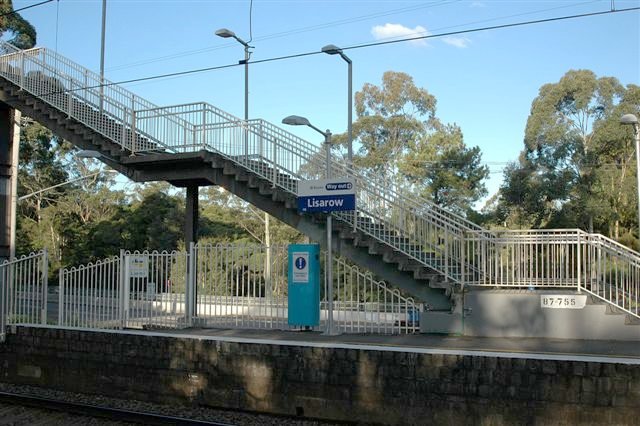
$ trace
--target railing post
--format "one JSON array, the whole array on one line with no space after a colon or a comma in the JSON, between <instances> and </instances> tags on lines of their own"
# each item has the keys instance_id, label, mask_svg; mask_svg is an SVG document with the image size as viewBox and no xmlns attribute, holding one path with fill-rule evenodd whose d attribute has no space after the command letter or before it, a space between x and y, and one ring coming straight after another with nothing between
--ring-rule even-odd
<instances>
[{"instance_id":1,"label":"railing post","mask_svg":"<svg viewBox=\"0 0 640 426\"><path fill-rule=\"evenodd\" d=\"M71 77L69 77L69 87L67 99L68 103L67 113L68 117L71 117L73 113L73 81Z\"/></svg>"},{"instance_id":2,"label":"railing post","mask_svg":"<svg viewBox=\"0 0 640 426\"><path fill-rule=\"evenodd\" d=\"M120 293L120 329L126 328L127 324L128 313L129 291L129 260L124 249L120 249L120 281L119 285Z\"/></svg>"},{"instance_id":3,"label":"railing post","mask_svg":"<svg viewBox=\"0 0 640 426\"><path fill-rule=\"evenodd\" d=\"M465 257L467 247L466 240L466 231L462 229L461 238L461 265L460 269L461 273L460 281L461 285L461 294L464 290L467 265L466 264L466 255ZM464 310L463 315L464 317Z\"/></svg>"},{"instance_id":4,"label":"railing post","mask_svg":"<svg viewBox=\"0 0 640 426\"><path fill-rule=\"evenodd\" d=\"M202 115L202 127L201 125L202 133L201 140L202 148L206 150L206 110L203 106Z\"/></svg>"},{"instance_id":5,"label":"railing post","mask_svg":"<svg viewBox=\"0 0 640 426\"><path fill-rule=\"evenodd\" d=\"M277 158L277 140L275 137L273 140L273 148L272 153L273 157L272 166L272 188L274 188L278 185L276 183L277 181L277 165L278 167Z\"/></svg>"},{"instance_id":6,"label":"railing post","mask_svg":"<svg viewBox=\"0 0 640 426\"><path fill-rule=\"evenodd\" d=\"M130 139L131 143L130 149L131 153L130 156L135 156L135 152L136 130L136 120L135 99L135 95L132 95L131 102L131 120L130 127L131 135Z\"/></svg>"},{"instance_id":7,"label":"railing post","mask_svg":"<svg viewBox=\"0 0 640 426\"><path fill-rule=\"evenodd\" d=\"M25 62L24 55L25 55L24 51L20 51L20 88L24 90L25 76Z\"/></svg>"},{"instance_id":8,"label":"railing post","mask_svg":"<svg viewBox=\"0 0 640 426\"><path fill-rule=\"evenodd\" d=\"M123 113L121 125L122 130L121 135L120 146L121 144L121 151L125 151L126 141L126 129L128 110L125 106L123 109Z\"/></svg>"},{"instance_id":9,"label":"railing post","mask_svg":"<svg viewBox=\"0 0 640 426\"><path fill-rule=\"evenodd\" d=\"M64 312L64 291L65 287L64 284L65 280L64 279L65 269L63 268L59 270L58 304L58 322L57 326L63 326Z\"/></svg>"},{"instance_id":10,"label":"railing post","mask_svg":"<svg viewBox=\"0 0 640 426\"><path fill-rule=\"evenodd\" d=\"M581 235L580 231L578 231L577 236L577 269L578 267L577 274L577 290L580 294L581 290L582 263L581 248Z\"/></svg>"},{"instance_id":11,"label":"railing post","mask_svg":"<svg viewBox=\"0 0 640 426\"><path fill-rule=\"evenodd\" d=\"M42 258L42 280L43 294L42 301L43 305L41 309L41 324L46 326L47 322L48 286L48 252L46 248L44 248Z\"/></svg>"},{"instance_id":12,"label":"railing post","mask_svg":"<svg viewBox=\"0 0 640 426\"><path fill-rule=\"evenodd\" d=\"M449 241L448 229L446 225L445 224L444 231L444 243L445 263L444 268L445 276L450 275L448 276L453 276L453 274L450 274L449 267L449 248L448 239Z\"/></svg>"}]
</instances>

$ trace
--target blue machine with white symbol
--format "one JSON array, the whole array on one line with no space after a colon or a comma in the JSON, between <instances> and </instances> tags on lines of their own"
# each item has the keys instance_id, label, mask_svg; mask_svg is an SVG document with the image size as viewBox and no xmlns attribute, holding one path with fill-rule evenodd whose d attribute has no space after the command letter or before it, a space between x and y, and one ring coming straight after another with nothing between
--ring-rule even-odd
<instances>
[{"instance_id":1,"label":"blue machine with white symbol","mask_svg":"<svg viewBox=\"0 0 640 426\"><path fill-rule=\"evenodd\" d=\"M303 326L314 327L319 325L320 311L320 269L319 256L320 252L319 245L315 244L291 244L288 248L288 324L294 326Z\"/></svg>"}]
</instances>

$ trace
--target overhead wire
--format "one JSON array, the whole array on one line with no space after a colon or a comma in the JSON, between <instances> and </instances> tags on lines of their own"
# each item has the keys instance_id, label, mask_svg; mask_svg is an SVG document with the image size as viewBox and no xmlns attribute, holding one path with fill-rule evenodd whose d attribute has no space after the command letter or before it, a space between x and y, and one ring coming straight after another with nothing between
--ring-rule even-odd
<instances>
[{"instance_id":1,"label":"overhead wire","mask_svg":"<svg viewBox=\"0 0 640 426\"><path fill-rule=\"evenodd\" d=\"M381 41L350 46L342 47L342 50L353 50L427 39L435 38L500 29L510 28L576 19L613 14L623 13L640 10L640 7L632 7L623 9L611 10L570 15L504 24L469 29L407 38L396 40ZM194 74L234 67L244 65L243 60L242 62L169 73L112 82L89 86L84 86L45 93L41 96L85 90L116 85L121 85L147 81ZM311 51L257 60L249 62L249 65L253 65L323 54L323 51Z\"/></svg>"},{"instance_id":2,"label":"overhead wire","mask_svg":"<svg viewBox=\"0 0 640 426\"><path fill-rule=\"evenodd\" d=\"M7 12L0 14L0 17L2 17L17 13L21 11L43 5L55 1L53 0L47 0L31 5L27 6Z\"/></svg>"},{"instance_id":3,"label":"overhead wire","mask_svg":"<svg viewBox=\"0 0 640 426\"><path fill-rule=\"evenodd\" d=\"M447 4L462 1L460 0L442 0L436 4L424 4L416 6L405 7L356 17L333 21L326 23L279 32L256 38L255 41L263 41L286 36L296 34L343 25L375 18L413 11ZM174 59L227 48L237 45L234 43L228 43L218 46L210 47L191 50L144 60L137 61L112 67L107 70L111 71L119 70L144 65L151 63Z\"/></svg>"},{"instance_id":4,"label":"overhead wire","mask_svg":"<svg viewBox=\"0 0 640 426\"><path fill-rule=\"evenodd\" d=\"M460 2L461 0L441 0L443 1L394 9L376 13L338 20L306 27L279 32L256 38L256 41L263 41L316 30L329 28L386 16L398 14ZM221 50L235 46L235 43L229 43L218 46L196 49L158 57L115 66L108 69L110 71L115 71L144 65L152 63L165 61L217 50ZM432 31L437 31L471 25L523 16L531 15L578 6L582 6L598 2L600 0L591 0L568 4L551 8L539 9L533 11L468 22L461 24L436 28ZM398 37L388 37L380 40L394 39ZM250 27L250 32L251 38L249 42L251 42L252 36ZM418 32L415 34L422 34L422 32Z\"/></svg>"}]
</instances>

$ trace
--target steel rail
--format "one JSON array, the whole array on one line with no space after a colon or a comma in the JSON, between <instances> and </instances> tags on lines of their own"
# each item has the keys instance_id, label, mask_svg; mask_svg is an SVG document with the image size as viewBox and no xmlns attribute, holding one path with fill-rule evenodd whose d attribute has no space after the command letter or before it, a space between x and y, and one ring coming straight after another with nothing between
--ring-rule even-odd
<instances>
[{"instance_id":1,"label":"steel rail","mask_svg":"<svg viewBox=\"0 0 640 426\"><path fill-rule=\"evenodd\" d=\"M111 420L133 422L147 425L151 425L220 426L233 426L233 424L213 421L206 421L135 411L74 402L63 401L29 395L4 392L0 392L0 402L3 402L45 410L55 411L78 415L83 415L91 417L98 417Z\"/></svg>"}]
</instances>

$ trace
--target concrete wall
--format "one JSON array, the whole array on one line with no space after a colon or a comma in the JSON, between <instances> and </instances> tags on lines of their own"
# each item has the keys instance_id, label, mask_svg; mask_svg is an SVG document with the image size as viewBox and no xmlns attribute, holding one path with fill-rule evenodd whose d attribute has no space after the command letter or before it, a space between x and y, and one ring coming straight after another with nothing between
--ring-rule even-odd
<instances>
[{"instance_id":1,"label":"concrete wall","mask_svg":"<svg viewBox=\"0 0 640 426\"><path fill-rule=\"evenodd\" d=\"M582 309L550 309L541 307L540 296L558 294L569 295L578 293L572 290L539 291L474 289L465 294L464 301L465 316L463 322L461 314L453 314L438 312L426 312L421 319L421 332L430 332L459 334L467 336L502 337L531 337L596 340L640 341L640 324L625 324L626 315L614 312L602 302L594 303L591 296L587 296L587 305Z\"/></svg>"},{"instance_id":2,"label":"concrete wall","mask_svg":"<svg viewBox=\"0 0 640 426\"><path fill-rule=\"evenodd\" d=\"M243 343L164 336L59 330L48 328L19 328L0 348L1 381L156 402L213 406L317 417L373 423L422 425L427 424L636 424L640 406L640 365L460 355L395 351L391 349L368 350L352 348L305 347L295 343L267 344Z\"/></svg>"}]
</instances>

